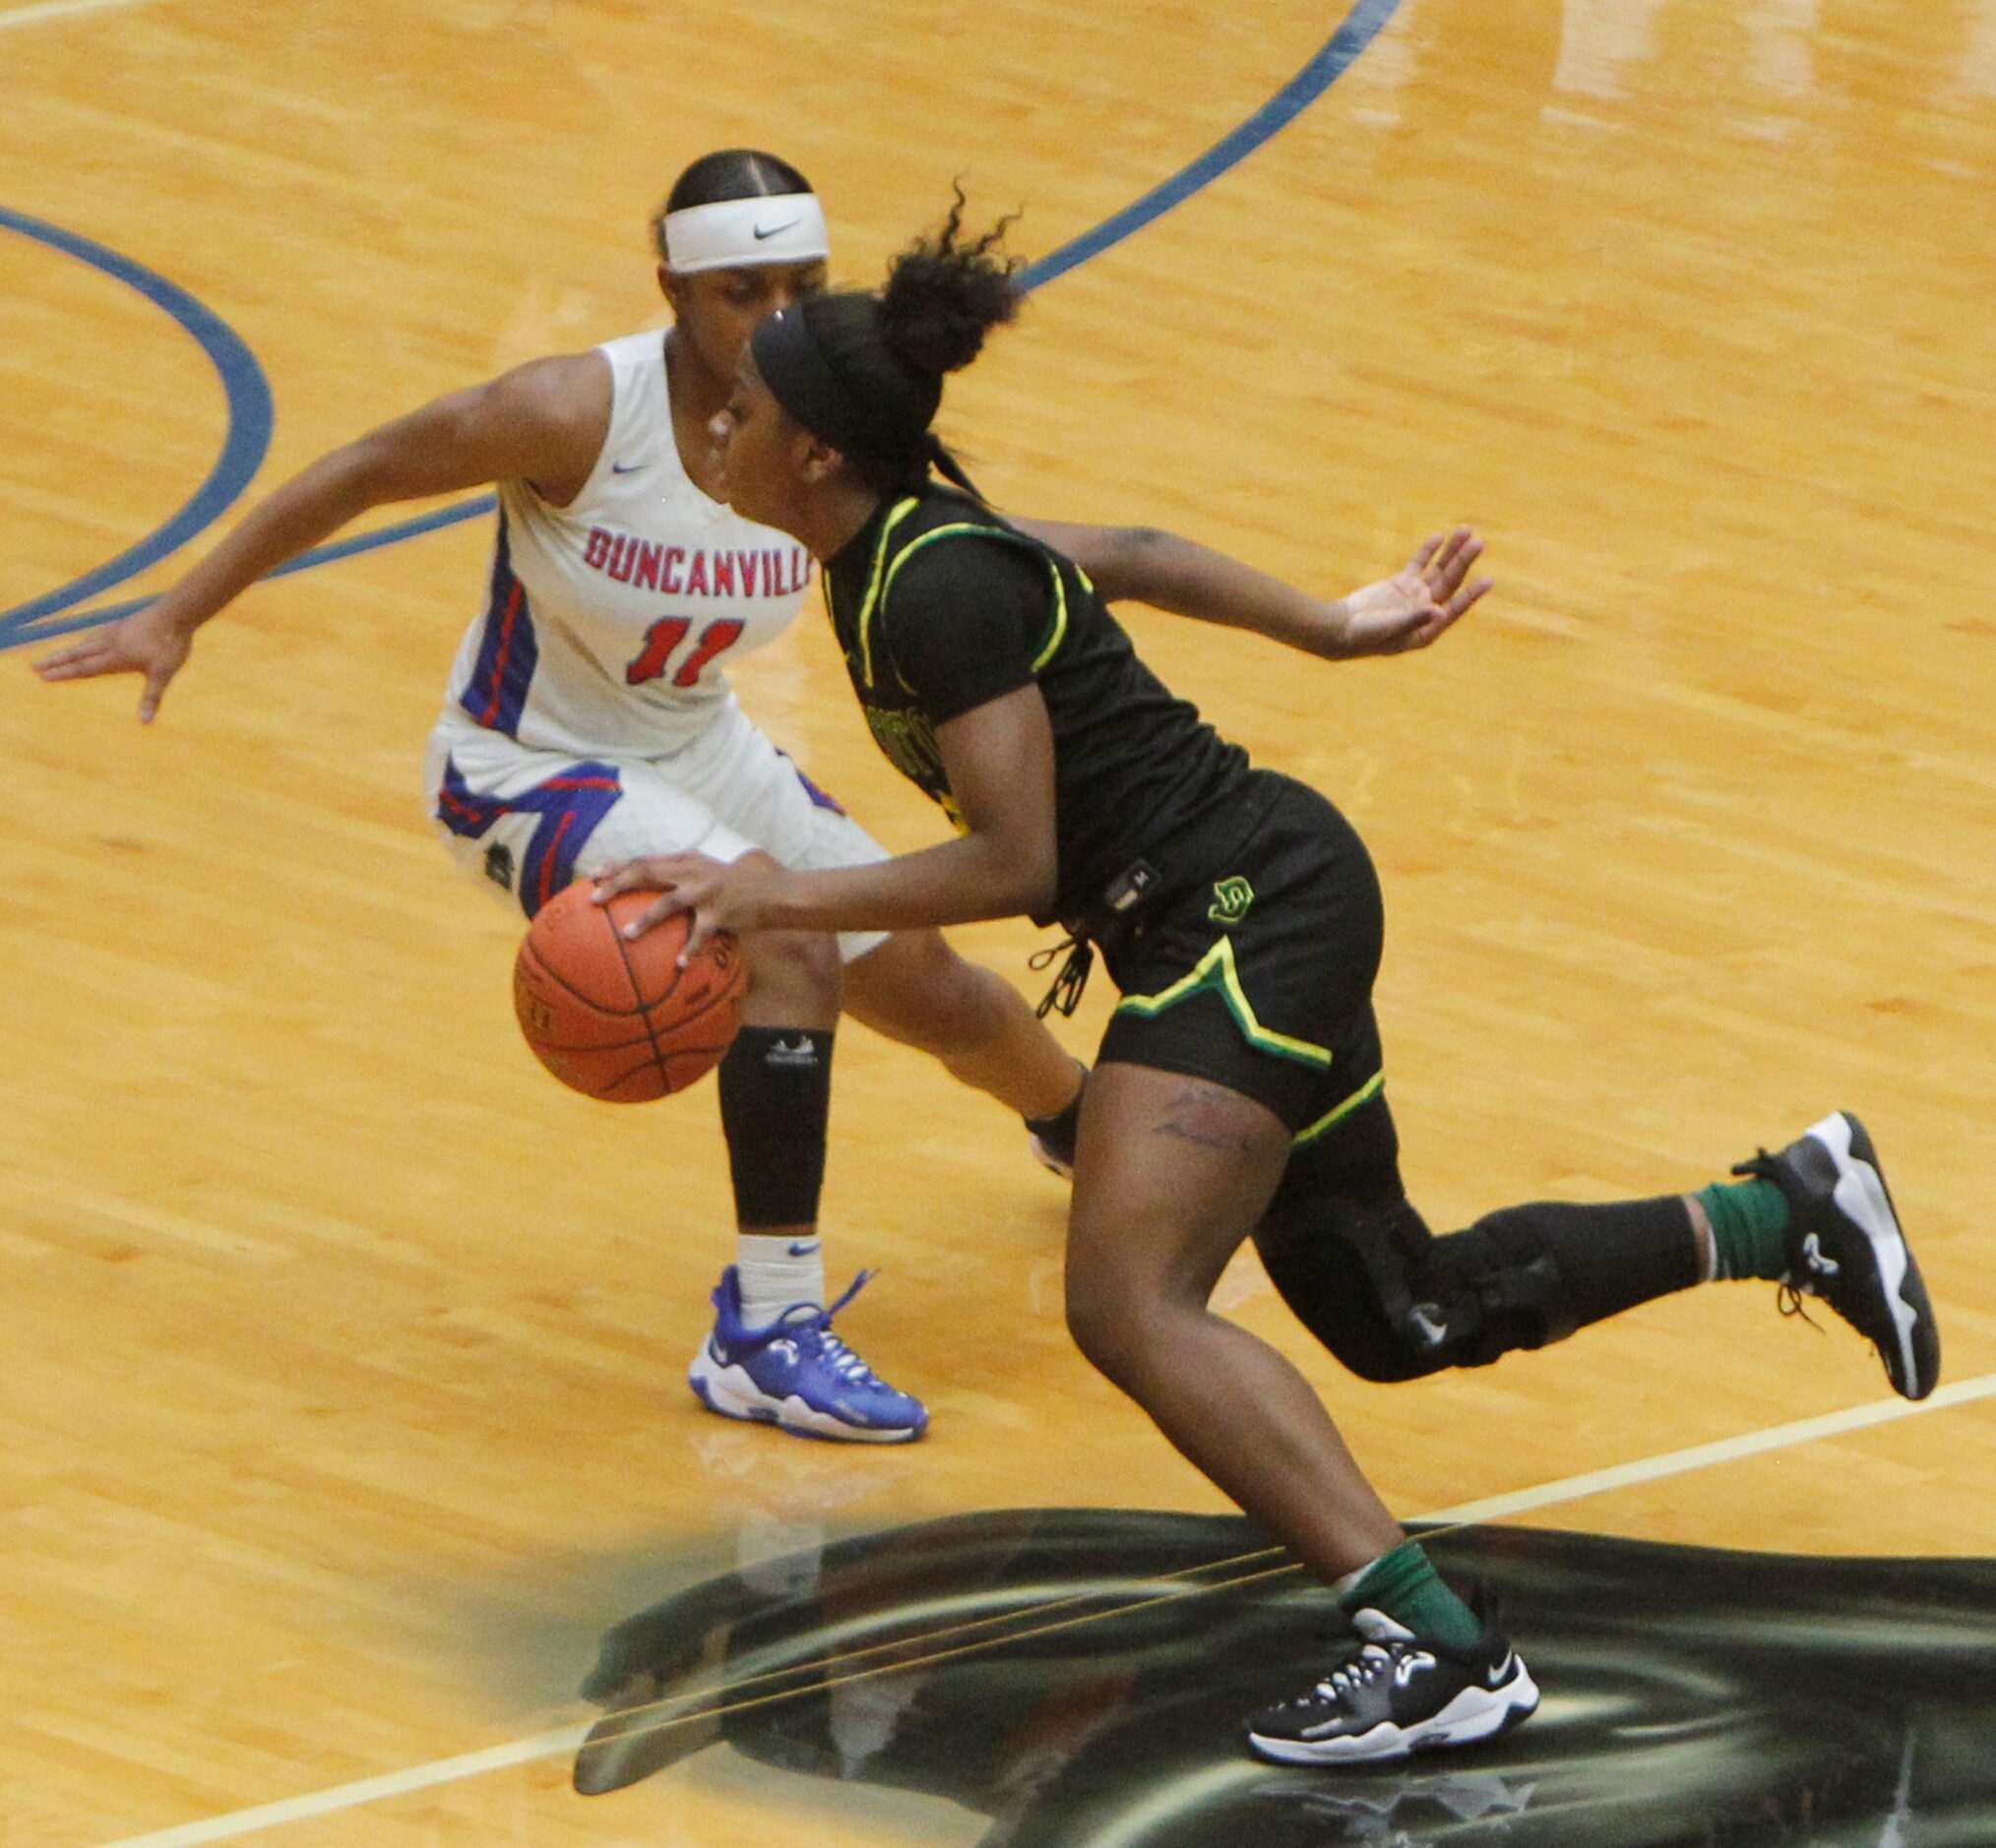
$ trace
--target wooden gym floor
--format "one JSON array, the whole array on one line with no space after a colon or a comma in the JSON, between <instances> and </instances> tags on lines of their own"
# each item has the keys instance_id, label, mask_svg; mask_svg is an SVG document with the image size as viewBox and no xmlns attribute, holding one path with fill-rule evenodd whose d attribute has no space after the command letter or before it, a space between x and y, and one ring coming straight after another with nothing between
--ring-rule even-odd
<instances>
[{"instance_id":1,"label":"wooden gym floor","mask_svg":"<svg viewBox=\"0 0 1996 1848\"><path fill-rule=\"evenodd\" d=\"M562 1093L517 1042L506 980L518 925L451 870L421 812L419 751L484 564L487 522L454 522L260 587L208 633L150 732L125 683L46 690L26 671L38 635L169 581L226 510L368 424L514 362L655 322L645 217L680 164L714 145L772 145L828 197L842 277L865 282L961 175L1034 255L1065 246L1202 160L1184 201L1053 279L952 400L947 424L1002 504L1069 517L1158 522L1333 591L1390 569L1430 526L1469 518L1488 533L1500 590L1435 653L1339 669L1136 611L1139 646L1227 731L1347 807L1381 862L1391 924L1381 1009L1411 1185L1438 1226L1516 1200L1678 1191L1842 1104L1866 1115L1942 1311L1950 1387L1913 1417L1873 1422L1887 1386L1853 1336L1781 1323L1767 1288L1697 1291L1501 1369L1388 1390L1350 1382L1298 1331L1246 1259L1219 1299L1311 1372L1397 1510L1466 1509L1622 1536L1812 1553L1988 1554L1996 1506L1996 1269L1985 1251L1996 1149L1995 356L1996 6L1989 0L1619 0L1098 5L676 0L0 2L0 1515L6 1537L0 1842L44 1848L242 1838L281 1844L974 1842L983 1820L938 1799L809 1779L715 1752L598 1803L567 1788L577 1688L602 1629L674 1589L833 1535L1009 1506L1216 1510L1222 1504L1071 1350L1059 1318L1062 1188L1029 1164L1017 1124L855 1028L843 1038L826 1220L833 1267L883 1266L848 1318L862 1351L934 1409L931 1440L884 1454L798 1443L702 1414L680 1384L726 1243L726 1178L711 1093L621 1111ZM933 838L935 819L873 756L815 610L738 678L749 708L894 846ZM1033 933L1008 924L961 937L1023 984ZM1225 138L1276 99L1254 151L1229 167ZM1085 1054L1107 1010L1104 981L1068 1032Z\"/></svg>"}]
</instances>

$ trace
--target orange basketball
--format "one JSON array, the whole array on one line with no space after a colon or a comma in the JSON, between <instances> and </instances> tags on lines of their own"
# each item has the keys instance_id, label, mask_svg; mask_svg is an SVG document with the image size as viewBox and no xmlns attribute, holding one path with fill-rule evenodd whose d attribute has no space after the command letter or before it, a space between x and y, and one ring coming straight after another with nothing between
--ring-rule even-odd
<instances>
[{"instance_id":1,"label":"orange basketball","mask_svg":"<svg viewBox=\"0 0 1996 1848\"><path fill-rule=\"evenodd\" d=\"M640 890L618 894L605 906L593 902L592 882L580 879L540 908L517 954L514 986L517 1016L528 1042L542 1064L565 1084L599 1100L624 1102L652 1100L695 1082L721 1060L738 1031L746 969L739 943L725 932L713 937L683 970L677 965L690 921L682 912L631 941L620 936L620 927L643 911L657 894Z\"/></svg>"}]
</instances>

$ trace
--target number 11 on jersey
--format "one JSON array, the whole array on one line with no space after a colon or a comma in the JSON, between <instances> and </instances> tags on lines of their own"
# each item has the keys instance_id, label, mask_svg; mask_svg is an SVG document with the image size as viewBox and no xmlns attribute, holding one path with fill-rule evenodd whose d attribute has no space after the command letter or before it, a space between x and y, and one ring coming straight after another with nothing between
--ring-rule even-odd
<instances>
[{"instance_id":1,"label":"number 11 on jersey","mask_svg":"<svg viewBox=\"0 0 1996 1848\"><path fill-rule=\"evenodd\" d=\"M660 619L648 630L643 650L626 668L626 684L641 685L663 676L671 656L691 632L691 619L674 616ZM695 647L672 675L673 686L688 689L696 686L705 667L742 636L744 624L737 619L717 619L703 628Z\"/></svg>"}]
</instances>

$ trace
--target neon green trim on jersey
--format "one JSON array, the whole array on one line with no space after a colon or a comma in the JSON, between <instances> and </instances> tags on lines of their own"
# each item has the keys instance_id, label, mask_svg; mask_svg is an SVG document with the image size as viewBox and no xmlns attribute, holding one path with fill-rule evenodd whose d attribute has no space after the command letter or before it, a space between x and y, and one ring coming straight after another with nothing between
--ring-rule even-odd
<instances>
[{"instance_id":1,"label":"neon green trim on jersey","mask_svg":"<svg viewBox=\"0 0 1996 1848\"><path fill-rule=\"evenodd\" d=\"M1116 1012L1130 1012L1149 1018L1200 992L1215 992L1221 997L1247 1040L1258 1049L1325 1070L1333 1064L1333 1053L1317 1045L1274 1031L1260 1024L1239 978L1231 938L1222 937L1205 954L1191 972L1154 996L1126 996Z\"/></svg>"},{"instance_id":2,"label":"neon green trim on jersey","mask_svg":"<svg viewBox=\"0 0 1996 1848\"><path fill-rule=\"evenodd\" d=\"M974 523L955 523L934 528L914 538L882 570L889 534L915 503L911 500L897 504L884 526L868 593L859 617L859 636L866 685L874 686L870 627L874 615L887 596L900 570L908 559L934 540L961 534L972 534L1021 544L1044 559L1053 582L1055 612L1046 639L1030 667L1035 675L1056 655L1068 627L1068 610L1064 580L1056 563L1036 541L1026 535Z\"/></svg>"},{"instance_id":3,"label":"neon green trim on jersey","mask_svg":"<svg viewBox=\"0 0 1996 1848\"><path fill-rule=\"evenodd\" d=\"M1301 1146L1317 1139L1333 1128L1360 1105L1379 1094L1384 1084L1384 1071L1378 1073L1362 1086L1294 1138L1291 1146Z\"/></svg>"},{"instance_id":4,"label":"neon green trim on jersey","mask_svg":"<svg viewBox=\"0 0 1996 1848\"><path fill-rule=\"evenodd\" d=\"M885 591L883 566L889 541L896 527L919 503L911 496L895 505L884 522L871 570L867 591L857 618L856 635L859 644L864 681L868 689L875 685L872 657L870 629L872 618ZM829 599L829 578L827 593Z\"/></svg>"},{"instance_id":5,"label":"neon green trim on jersey","mask_svg":"<svg viewBox=\"0 0 1996 1848\"><path fill-rule=\"evenodd\" d=\"M1054 658L1066 635L1068 623L1068 611L1064 581L1057 566L1048 559L1055 594L1055 616L1047 641L1031 663L1031 671L1035 676Z\"/></svg>"},{"instance_id":6,"label":"neon green trim on jersey","mask_svg":"<svg viewBox=\"0 0 1996 1848\"><path fill-rule=\"evenodd\" d=\"M1001 538L1008 536L1000 529L981 525L974 523L952 523L934 528L914 538L899 552L888 568L880 589L883 600L890 590L894 580L907 560L924 547L935 540L963 533L972 533Z\"/></svg>"}]
</instances>

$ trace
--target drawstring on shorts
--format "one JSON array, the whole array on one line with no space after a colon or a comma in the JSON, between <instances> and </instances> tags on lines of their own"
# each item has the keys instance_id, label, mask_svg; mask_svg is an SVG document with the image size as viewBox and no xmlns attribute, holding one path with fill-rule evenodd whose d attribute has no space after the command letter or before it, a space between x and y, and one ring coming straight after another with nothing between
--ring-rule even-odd
<instances>
[{"instance_id":1,"label":"drawstring on shorts","mask_svg":"<svg viewBox=\"0 0 1996 1848\"><path fill-rule=\"evenodd\" d=\"M1048 1014L1057 1010L1065 1017L1072 1016L1079 1005L1093 963L1093 949L1087 937L1068 937L1059 943L1036 952L1029 959L1029 967L1036 971L1044 970L1065 951L1067 956L1035 1011L1036 1017L1043 1019Z\"/></svg>"}]
</instances>

